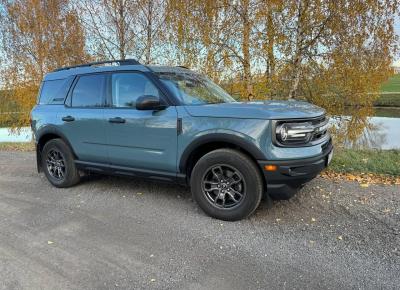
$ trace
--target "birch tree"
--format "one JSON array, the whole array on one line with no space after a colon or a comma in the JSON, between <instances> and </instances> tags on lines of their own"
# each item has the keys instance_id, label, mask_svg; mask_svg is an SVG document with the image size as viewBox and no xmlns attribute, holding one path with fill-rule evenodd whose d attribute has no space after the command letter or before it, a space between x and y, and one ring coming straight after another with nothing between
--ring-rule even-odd
<instances>
[{"instance_id":1,"label":"birch tree","mask_svg":"<svg viewBox=\"0 0 400 290\"><path fill-rule=\"evenodd\" d=\"M0 0L0 32L2 41L1 46L2 51L1 58L1 80L9 98L21 114L13 115L0 114L0 118L12 118L13 125L27 124L29 119L29 112L35 102L40 82L45 74L55 68L84 62L89 57L85 52L85 38L83 30L78 20L76 11L71 9L67 0L42 1L38 0Z\"/></svg>"}]
</instances>

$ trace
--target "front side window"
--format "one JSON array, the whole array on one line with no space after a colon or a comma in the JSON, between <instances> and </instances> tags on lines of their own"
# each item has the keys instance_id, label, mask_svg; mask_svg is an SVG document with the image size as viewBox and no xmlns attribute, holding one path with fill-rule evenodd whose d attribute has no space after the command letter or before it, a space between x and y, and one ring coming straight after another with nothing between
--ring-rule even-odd
<instances>
[{"instance_id":1,"label":"front side window","mask_svg":"<svg viewBox=\"0 0 400 290\"><path fill-rule=\"evenodd\" d=\"M116 73L112 75L112 101L113 107L128 108L136 108L136 101L140 96L149 95L154 96L159 98L160 94L158 88L144 75L140 73Z\"/></svg>"},{"instance_id":2,"label":"front side window","mask_svg":"<svg viewBox=\"0 0 400 290\"><path fill-rule=\"evenodd\" d=\"M237 101L233 98L219 86L204 76L195 73L177 72L170 72L157 72L159 79L186 105L197 105L217 103L228 103L235 102Z\"/></svg>"},{"instance_id":3,"label":"front side window","mask_svg":"<svg viewBox=\"0 0 400 290\"><path fill-rule=\"evenodd\" d=\"M72 94L72 107L99 107L103 106L103 91L105 79L105 75L97 74L95 75L87 75L81 76L77 82Z\"/></svg>"}]
</instances>

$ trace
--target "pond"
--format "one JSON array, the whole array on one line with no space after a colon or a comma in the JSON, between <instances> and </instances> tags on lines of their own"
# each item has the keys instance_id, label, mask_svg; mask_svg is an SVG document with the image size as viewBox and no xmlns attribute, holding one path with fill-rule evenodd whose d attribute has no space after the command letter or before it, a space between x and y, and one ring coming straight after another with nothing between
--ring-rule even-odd
<instances>
[{"instance_id":1,"label":"pond","mask_svg":"<svg viewBox=\"0 0 400 290\"><path fill-rule=\"evenodd\" d=\"M360 117L355 114L343 116L335 116L331 117L331 123L336 142L348 148L369 149L380 149L384 150L393 149L400 149L400 108L380 108L375 110L375 116L367 117ZM0 142L30 142L32 139L32 134L29 127L23 127L17 132L12 132L7 128L0 128Z\"/></svg>"}]
</instances>

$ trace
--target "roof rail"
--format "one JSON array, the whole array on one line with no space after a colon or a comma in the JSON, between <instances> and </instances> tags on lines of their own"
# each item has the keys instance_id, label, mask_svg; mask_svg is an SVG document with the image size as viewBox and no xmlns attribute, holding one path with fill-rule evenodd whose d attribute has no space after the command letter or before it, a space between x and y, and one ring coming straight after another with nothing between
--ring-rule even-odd
<instances>
[{"instance_id":1,"label":"roof rail","mask_svg":"<svg viewBox=\"0 0 400 290\"><path fill-rule=\"evenodd\" d=\"M75 68L86 67L95 66L105 64L118 63L118 65L140 65L140 64L137 60L133 59L125 59L121 60L113 60L105 61L93 62L79 65L63 67L55 69L53 72L54 72L71 69Z\"/></svg>"}]
</instances>

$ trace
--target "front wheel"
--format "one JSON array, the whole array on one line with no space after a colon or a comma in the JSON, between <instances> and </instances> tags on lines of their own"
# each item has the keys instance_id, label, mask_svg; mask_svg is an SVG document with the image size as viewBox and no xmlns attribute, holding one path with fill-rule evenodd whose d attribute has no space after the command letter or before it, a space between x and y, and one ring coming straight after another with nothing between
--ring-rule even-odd
<instances>
[{"instance_id":1,"label":"front wheel","mask_svg":"<svg viewBox=\"0 0 400 290\"><path fill-rule=\"evenodd\" d=\"M252 160L242 153L238 151L230 149L218 149L203 156L196 164L191 175L191 189L194 198L204 212L211 216L222 220L233 221L245 218L252 214L258 206L262 197L264 188L262 178L259 170Z\"/></svg>"}]
</instances>

